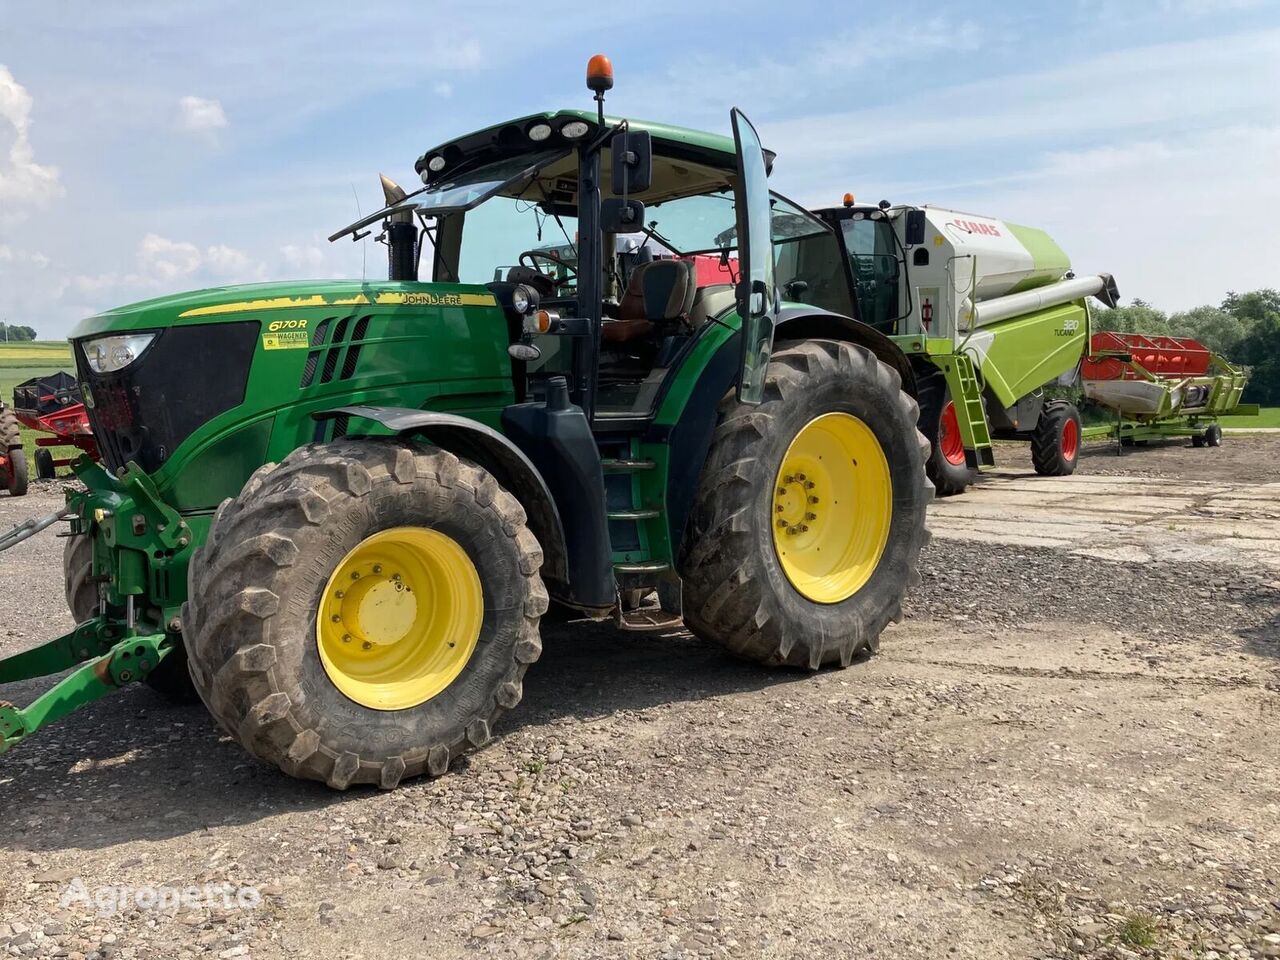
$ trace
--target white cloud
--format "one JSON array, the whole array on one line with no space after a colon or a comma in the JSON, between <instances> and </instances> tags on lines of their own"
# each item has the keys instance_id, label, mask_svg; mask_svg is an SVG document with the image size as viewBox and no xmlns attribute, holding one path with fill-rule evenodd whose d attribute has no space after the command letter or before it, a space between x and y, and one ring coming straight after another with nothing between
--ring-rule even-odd
<instances>
[{"instance_id":1,"label":"white cloud","mask_svg":"<svg viewBox=\"0 0 1280 960\"><path fill-rule=\"evenodd\" d=\"M182 241L174 241L149 232L140 242L138 250L138 260L143 276L152 277L164 283L195 272L199 268L202 258L199 250L193 243Z\"/></svg>"},{"instance_id":2,"label":"white cloud","mask_svg":"<svg viewBox=\"0 0 1280 960\"><path fill-rule=\"evenodd\" d=\"M13 205L39 205L62 193L56 168L35 162L29 138L30 117L33 101L27 89L19 84L6 66L0 63L0 144L6 136L13 136L7 152L7 162L0 156L0 209Z\"/></svg>"},{"instance_id":3,"label":"white cloud","mask_svg":"<svg viewBox=\"0 0 1280 960\"><path fill-rule=\"evenodd\" d=\"M216 99L210 99L194 96L184 96L178 101L179 113L177 123L178 129L186 132L209 136L229 125L221 102Z\"/></svg>"},{"instance_id":4,"label":"white cloud","mask_svg":"<svg viewBox=\"0 0 1280 960\"><path fill-rule=\"evenodd\" d=\"M280 253L286 264L297 270L314 271L320 268L325 260L325 255L322 249L314 246L302 246L291 244L280 247Z\"/></svg>"},{"instance_id":5,"label":"white cloud","mask_svg":"<svg viewBox=\"0 0 1280 960\"><path fill-rule=\"evenodd\" d=\"M452 84L446 81L437 81L432 84L432 92L437 96L441 98L448 98L452 96L454 91Z\"/></svg>"}]
</instances>

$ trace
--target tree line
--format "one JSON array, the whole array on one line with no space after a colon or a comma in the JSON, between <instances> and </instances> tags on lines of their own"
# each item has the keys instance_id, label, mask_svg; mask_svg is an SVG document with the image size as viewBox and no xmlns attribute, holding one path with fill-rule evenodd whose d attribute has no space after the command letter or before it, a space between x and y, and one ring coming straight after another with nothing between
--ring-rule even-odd
<instances>
[{"instance_id":1,"label":"tree line","mask_svg":"<svg viewBox=\"0 0 1280 960\"><path fill-rule=\"evenodd\" d=\"M1096 307L1092 312L1093 330L1193 337L1234 364L1248 366L1250 379L1242 400L1269 406L1280 406L1280 290L1265 288L1241 294L1229 292L1220 306L1207 305L1169 314L1136 297L1129 305L1110 309Z\"/></svg>"},{"instance_id":2,"label":"tree line","mask_svg":"<svg viewBox=\"0 0 1280 960\"><path fill-rule=\"evenodd\" d=\"M0 341L9 342L27 342L35 340L37 336L36 331L30 326L11 324L0 322Z\"/></svg>"}]
</instances>

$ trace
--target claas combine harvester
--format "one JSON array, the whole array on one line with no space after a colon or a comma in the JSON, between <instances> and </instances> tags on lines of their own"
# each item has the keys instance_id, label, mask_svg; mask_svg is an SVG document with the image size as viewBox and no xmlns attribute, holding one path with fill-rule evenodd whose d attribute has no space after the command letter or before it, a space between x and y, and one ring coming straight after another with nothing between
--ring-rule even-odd
<instances>
[{"instance_id":1,"label":"claas combine harvester","mask_svg":"<svg viewBox=\"0 0 1280 960\"><path fill-rule=\"evenodd\" d=\"M74 631L0 663L0 683L71 671L27 706L0 705L0 741L7 750L83 704L139 680L178 696L192 689L246 750L290 773L342 788L363 782L390 789L406 776L442 773L457 756L488 741L500 716L520 703L525 671L540 655L539 622L551 600L589 616L642 627L662 618L640 602L657 591L666 613L737 654L766 664L819 668L873 649L914 581L929 496L910 359L876 327L803 298L843 256L826 224L767 188L771 157L742 113L732 112L733 138L605 116L603 102L613 78L606 59L594 58L587 73L597 109L535 113L429 149L415 164L424 186L409 194L387 181L387 207L333 235L359 238L378 228L389 249L389 280L281 283L209 289L138 303L86 319L71 335L80 385L102 461L75 465L84 490L68 493L65 565ZM623 265L616 253L618 234L656 240L676 256ZM699 283L697 256L736 263L735 282ZM539 251L551 236L573 247L572 265Z\"/></svg>"}]
</instances>

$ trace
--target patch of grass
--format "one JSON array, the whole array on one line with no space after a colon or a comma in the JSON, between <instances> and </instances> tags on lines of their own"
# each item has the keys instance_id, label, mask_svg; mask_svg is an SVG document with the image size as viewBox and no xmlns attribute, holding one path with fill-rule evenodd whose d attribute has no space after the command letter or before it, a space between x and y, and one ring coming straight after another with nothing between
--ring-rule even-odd
<instances>
[{"instance_id":1,"label":"patch of grass","mask_svg":"<svg viewBox=\"0 0 1280 960\"><path fill-rule=\"evenodd\" d=\"M545 767L545 761L541 759L530 760L526 765L526 770L532 774L539 774Z\"/></svg>"},{"instance_id":2,"label":"patch of grass","mask_svg":"<svg viewBox=\"0 0 1280 960\"><path fill-rule=\"evenodd\" d=\"M1239 417L1224 417L1219 421L1224 428L1242 429L1255 428L1280 428L1280 407L1261 408L1258 416L1254 417L1245 416Z\"/></svg>"},{"instance_id":3,"label":"patch of grass","mask_svg":"<svg viewBox=\"0 0 1280 960\"><path fill-rule=\"evenodd\" d=\"M1126 946L1138 948L1154 946L1158 940L1156 936L1158 928L1156 919L1148 914L1134 914L1118 927L1117 938Z\"/></svg>"}]
</instances>

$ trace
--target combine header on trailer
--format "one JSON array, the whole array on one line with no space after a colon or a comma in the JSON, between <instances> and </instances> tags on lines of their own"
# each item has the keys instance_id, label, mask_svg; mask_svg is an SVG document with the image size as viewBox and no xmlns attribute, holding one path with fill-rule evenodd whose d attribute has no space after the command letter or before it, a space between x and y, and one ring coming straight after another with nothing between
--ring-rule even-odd
<instances>
[{"instance_id":1,"label":"combine header on trailer","mask_svg":"<svg viewBox=\"0 0 1280 960\"><path fill-rule=\"evenodd\" d=\"M50 448L71 446L86 453L96 461L99 455L78 383L73 375L60 371L55 374L33 377L14 388L14 414L20 423L47 436L37 437L35 457L37 476L41 479L53 479L58 468L72 465L79 456L57 457Z\"/></svg>"},{"instance_id":2,"label":"combine header on trailer","mask_svg":"<svg viewBox=\"0 0 1280 960\"><path fill-rule=\"evenodd\" d=\"M1257 415L1257 405L1238 403L1248 380L1245 373L1195 339L1130 333L1102 332L1092 335L1090 353L1081 366L1083 389L1088 398L1116 413L1116 423L1087 430L1088 437L1114 436L1124 446L1158 437L1190 436L1195 446L1219 446L1223 434L1217 419L1225 415Z\"/></svg>"}]
</instances>

